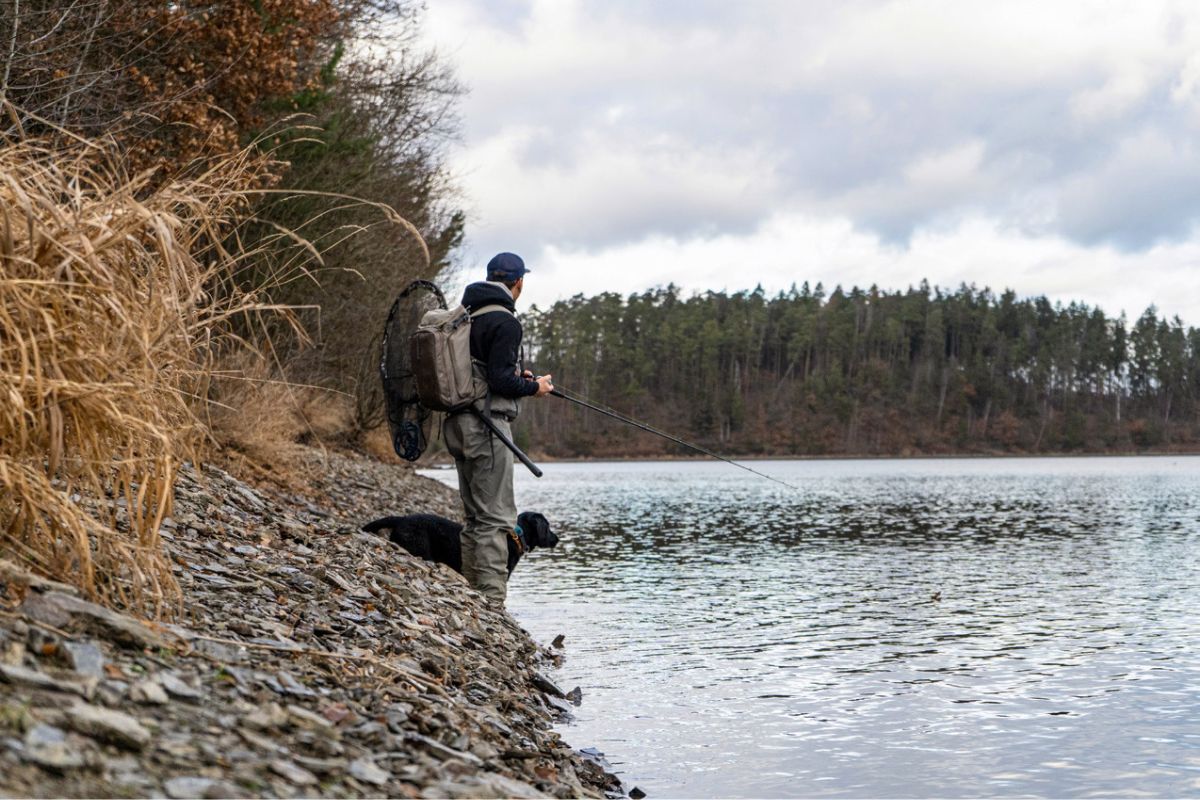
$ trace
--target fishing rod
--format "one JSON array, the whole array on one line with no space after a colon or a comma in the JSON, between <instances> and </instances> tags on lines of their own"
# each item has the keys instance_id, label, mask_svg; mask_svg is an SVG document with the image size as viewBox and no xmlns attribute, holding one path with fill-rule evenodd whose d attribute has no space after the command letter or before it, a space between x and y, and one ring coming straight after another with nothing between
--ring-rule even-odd
<instances>
[{"instance_id":1,"label":"fishing rod","mask_svg":"<svg viewBox=\"0 0 1200 800\"><path fill-rule=\"evenodd\" d=\"M634 419L625 416L609 408L598 405L560 388L554 388L548 394L574 403L644 431L661 437L695 451L745 470L753 474L780 484L796 491L802 491L799 487L767 474L689 442Z\"/></svg>"}]
</instances>

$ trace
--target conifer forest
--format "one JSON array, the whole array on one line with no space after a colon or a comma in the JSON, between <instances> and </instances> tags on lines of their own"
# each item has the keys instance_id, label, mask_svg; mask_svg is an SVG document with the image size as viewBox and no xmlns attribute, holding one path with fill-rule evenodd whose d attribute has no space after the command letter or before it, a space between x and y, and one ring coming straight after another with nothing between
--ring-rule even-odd
<instances>
[{"instance_id":1,"label":"conifer forest","mask_svg":"<svg viewBox=\"0 0 1200 800\"><path fill-rule=\"evenodd\" d=\"M807 283L770 297L763 290L685 295L674 285L624 297L615 293L564 300L526 314L526 362L568 390L721 452L742 455L918 455L922 454L1183 451L1198 445L1197 398L1200 393L1200 331L1148 309L1134 321L1079 303L1064 304L964 285L953 291L922 285L902 291L810 288ZM521 436L533 450L557 457L686 455L682 448L559 400L527 402Z\"/></svg>"}]
</instances>

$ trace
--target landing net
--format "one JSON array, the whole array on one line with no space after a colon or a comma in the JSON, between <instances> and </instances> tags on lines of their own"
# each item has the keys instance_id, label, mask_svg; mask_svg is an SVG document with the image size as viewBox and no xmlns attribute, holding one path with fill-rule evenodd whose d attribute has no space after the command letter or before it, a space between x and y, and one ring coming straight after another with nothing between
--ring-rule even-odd
<instances>
[{"instance_id":1,"label":"landing net","mask_svg":"<svg viewBox=\"0 0 1200 800\"><path fill-rule=\"evenodd\" d=\"M429 281L419 280L413 282L397 297L388 315L384 333L380 369L388 423L395 453L408 461L416 461L427 447L432 426L432 412L420 405L410 359L409 340L425 312L437 308L448 308L444 296L438 287Z\"/></svg>"}]
</instances>

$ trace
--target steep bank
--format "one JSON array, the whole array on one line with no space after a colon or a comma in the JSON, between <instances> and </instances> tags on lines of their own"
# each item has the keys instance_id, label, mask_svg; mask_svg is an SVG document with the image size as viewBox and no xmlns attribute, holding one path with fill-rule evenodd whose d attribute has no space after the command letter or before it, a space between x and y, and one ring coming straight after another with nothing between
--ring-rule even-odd
<instances>
[{"instance_id":1,"label":"steep bank","mask_svg":"<svg viewBox=\"0 0 1200 800\"><path fill-rule=\"evenodd\" d=\"M298 449L294 466L308 471L311 496L249 486L217 468L184 471L177 485L175 510L163 536L184 595L184 610L173 624L144 623L86 604L66 588L30 578L9 565L0 572L0 794L22 796L516 796L601 796L621 791L615 778L567 746L550 728L553 717L570 709L545 673L560 656L536 644L508 615L491 610L454 572L412 558L386 541L356 531L360 523L377 515L453 509L453 493L401 466Z\"/></svg>"}]
</instances>

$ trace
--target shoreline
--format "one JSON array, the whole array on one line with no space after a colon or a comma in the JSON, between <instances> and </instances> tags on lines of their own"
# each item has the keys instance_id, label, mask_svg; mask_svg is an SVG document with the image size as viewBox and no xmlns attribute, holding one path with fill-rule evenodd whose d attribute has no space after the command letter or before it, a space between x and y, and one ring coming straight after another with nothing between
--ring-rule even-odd
<instances>
[{"instance_id":1,"label":"shoreline","mask_svg":"<svg viewBox=\"0 0 1200 800\"><path fill-rule=\"evenodd\" d=\"M255 487L212 465L180 471L173 513L160 532L183 595L177 618L165 623L138 619L89 603L66 587L39 579L11 563L0 563L0 791L5 796L332 797L623 797L619 778L563 741L552 725L569 717L573 706L551 677L563 653L536 643L509 613L491 608L456 572L411 556L384 539L357 531L360 525L378 516L421 511L453 515L453 492L404 465L298 447L293 456L306 481L305 494L270 486Z\"/></svg>"},{"instance_id":2,"label":"shoreline","mask_svg":"<svg viewBox=\"0 0 1200 800\"><path fill-rule=\"evenodd\" d=\"M968 460L1073 459L1200 457L1200 449L1183 451L1143 451L1129 452L1123 451L1078 453L1066 452L1044 453L963 453L898 455L890 454L830 455L721 455L729 460L754 462L767 461L871 461ZM530 454L531 459L538 463L613 463L636 462L650 463L695 462L720 461L707 456L674 456L666 455L644 456L604 456L564 458ZM437 470L453 468L453 460L432 459L427 463L417 463L414 468Z\"/></svg>"}]
</instances>

